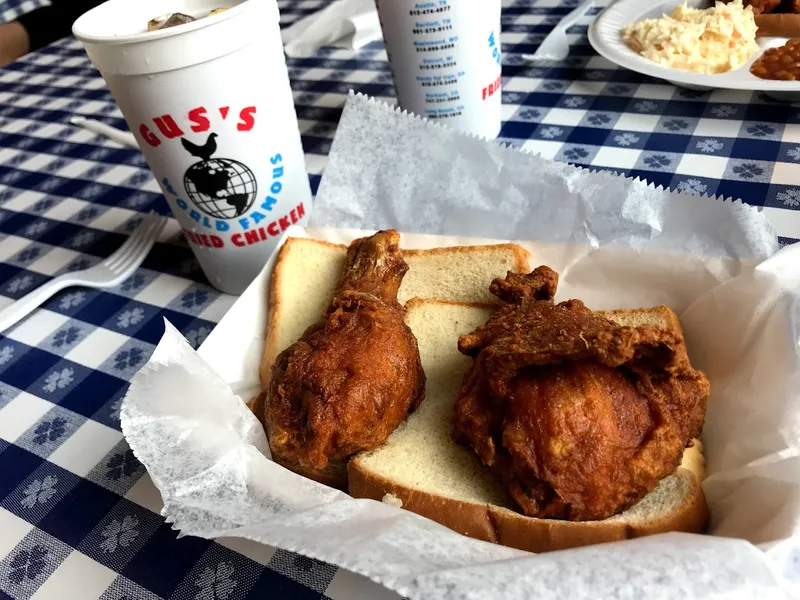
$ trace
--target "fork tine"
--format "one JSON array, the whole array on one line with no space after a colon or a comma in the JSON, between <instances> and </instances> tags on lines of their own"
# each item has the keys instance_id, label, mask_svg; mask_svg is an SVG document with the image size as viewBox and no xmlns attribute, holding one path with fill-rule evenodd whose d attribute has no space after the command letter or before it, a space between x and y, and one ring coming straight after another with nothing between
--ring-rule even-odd
<instances>
[{"instance_id":1,"label":"fork tine","mask_svg":"<svg viewBox=\"0 0 800 600\"><path fill-rule=\"evenodd\" d=\"M133 243L127 252L117 260L112 268L115 271L120 271L126 268L129 263L136 260L142 252L143 249L149 250L154 239L153 232L158 230L158 224L151 224Z\"/></svg>"},{"instance_id":2,"label":"fork tine","mask_svg":"<svg viewBox=\"0 0 800 600\"><path fill-rule=\"evenodd\" d=\"M125 254L135 241L136 231L134 231L117 250L102 261L103 265L110 268L113 263L122 255Z\"/></svg>"},{"instance_id":3,"label":"fork tine","mask_svg":"<svg viewBox=\"0 0 800 600\"><path fill-rule=\"evenodd\" d=\"M142 237L146 237L154 226L160 222L161 217L156 213L149 213L142 221L136 229L118 249L103 262L104 266L110 269L116 269L121 262L126 259Z\"/></svg>"},{"instance_id":4,"label":"fork tine","mask_svg":"<svg viewBox=\"0 0 800 600\"><path fill-rule=\"evenodd\" d=\"M154 220L148 222L141 230L137 236L132 241L130 247L115 260L110 268L114 271L118 272L125 268L131 260L135 260L146 246L151 245L154 238L153 233L159 229L159 221Z\"/></svg>"},{"instance_id":5,"label":"fork tine","mask_svg":"<svg viewBox=\"0 0 800 600\"><path fill-rule=\"evenodd\" d=\"M105 266L112 270L118 269L119 265L124 263L132 254L136 252L137 247L141 244L142 239L146 239L148 233L153 227L153 223L147 223L146 226L138 230L129 237L129 242L124 248L122 247L106 262Z\"/></svg>"},{"instance_id":6,"label":"fork tine","mask_svg":"<svg viewBox=\"0 0 800 600\"><path fill-rule=\"evenodd\" d=\"M131 272L140 266L152 248L158 237L166 225L167 219L159 216L159 220L155 222L137 242L125 258L125 260L120 262L113 270L118 273L122 273Z\"/></svg>"},{"instance_id":7,"label":"fork tine","mask_svg":"<svg viewBox=\"0 0 800 600\"><path fill-rule=\"evenodd\" d=\"M102 264L111 269L120 257L127 253L136 240L153 221L153 212L144 217L136 229L132 232L121 246L113 253L104 260Z\"/></svg>"}]
</instances>

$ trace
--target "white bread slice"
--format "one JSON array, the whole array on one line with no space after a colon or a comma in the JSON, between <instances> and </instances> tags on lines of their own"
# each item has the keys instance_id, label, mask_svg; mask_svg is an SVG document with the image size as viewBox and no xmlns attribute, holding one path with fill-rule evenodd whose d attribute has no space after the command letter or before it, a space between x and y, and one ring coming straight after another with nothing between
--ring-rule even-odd
<instances>
[{"instance_id":1,"label":"white bread slice","mask_svg":"<svg viewBox=\"0 0 800 600\"><path fill-rule=\"evenodd\" d=\"M404 305L412 298L435 299L458 302L495 304L500 301L489 292L489 286L495 277L505 277L508 271L517 272L528 272L530 268L528 263L529 255L525 249L515 244L449 247L424 250L404 250L404 257L410 268L404 278L398 294L398 301Z\"/></svg>"},{"instance_id":2,"label":"white bread slice","mask_svg":"<svg viewBox=\"0 0 800 600\"><path fill-rule=\"evenodd\" d=\"M278 354L301 337L305 330L320 318L333 296L346 261L346 246L305 238L289 238L279 252L271 278L266 339L260 370L262 389L268 385L272 366ZM528 252L516 244L498 245L452 247L429 250L405 250L404 257L410 266L397 296L401 304L414 297L470 302L489 302L497 299L488 292L489 285L495 277L504 277L508 271L529 272Z\"/></svg>"},{"instance_id":3,"label":"white bread slice","mask_svg":"<svg viewBox=\"0 0 800 600\"><path fill-rule=\"evenodd\" d=\"M669 531L701 532L705 528L708 513L701 487L703 461L699 442L685 451L683 463L674 474L664 479L657 488L629 510L603 521L581 522L531 518L512 510L513 505L499 485L469 449L455 444L451 437L452 408L461 379L472 361L459 353L456 346L458 336L486 322L492 307L432 301L415 300L407 304L407 322L417 337L423 365L427 377L426 398L414 414L392 434L381 448L354 457L349 464L349 491L352 496L387 501L428 517L465 535L530 551L539 552L625 539ZM606 315L617 322L634 325L649 323L667 327L679 326L675 314L664 306L654 309L612 311Z\"/></svg>"}]
</instances>

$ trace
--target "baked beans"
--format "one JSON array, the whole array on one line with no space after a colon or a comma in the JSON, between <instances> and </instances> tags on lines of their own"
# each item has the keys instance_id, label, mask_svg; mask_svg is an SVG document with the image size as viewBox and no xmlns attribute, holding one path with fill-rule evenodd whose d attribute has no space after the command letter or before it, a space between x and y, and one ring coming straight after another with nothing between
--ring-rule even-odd
<instances>
[{"instance_id":1,"label":"baked beans","mask_svg":"<svg viewBox=\"0 0 800 600\"><path fill-rule=\"evenodd\" d=\"M763 79L791 81L800 80L800 38L792 38L782 46L766 50L753 64L750 69L751 74Z\"/></svg>"}]
</instances>

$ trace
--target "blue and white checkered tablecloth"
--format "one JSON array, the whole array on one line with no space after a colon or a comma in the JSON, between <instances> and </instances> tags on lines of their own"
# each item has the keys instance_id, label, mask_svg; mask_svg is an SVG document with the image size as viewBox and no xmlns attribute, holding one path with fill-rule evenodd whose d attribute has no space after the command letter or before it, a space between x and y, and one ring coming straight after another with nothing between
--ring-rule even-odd
<instances>
[{"instance_id":1,"label":"blue and white checkered tablecloth","mask_svg":"<svg viewBox=\"0 0 800 600\"><path fill-rule=\"evenodd\" d=\"M0 0L0 23L6 23L12 21L21 16L41 7L50 5L50 0Z\"/></svg>"},{"instance_id":2,"label":"blue and white checkered tablecloth","mask_svg":"<svg viewBox=\"0 0 800 600\"><path fill-rule=\"evenodd\" d=\"M119 428L119 407L129 379L148 358L163 331L165 316L197 347L236 299L207 286L174 220L139 272L112 291L65 290L0 339L0 598L77 599L187 598L233 600L244 598L398 598L363 578L311 559L238 539L180 539L159 515L161 496L126 444ZM619 69L596 55L585 40L588 18L571 30L572 53L567 60L547 68L527 65L520 54L532 52L554 23L575 4L575 0L504 0L504 142L560 160L622 172L690 193L739 197L767 211L786 242L800 235L800 108L771 101L759 93L687 91ZM119 246L146 210L168 210L141 155L69 125L68 118L81 113L123 128L124 123L103 82L74 40L64 40L0 71L0 306L5 306L57 274L95 264ZM359 53L328 49L311 58L288 61L313 188L317 188L345 96L351 88L392 102L392 79L380 43ZM326 4L326 0L281 0L285 24Z\"/></svg>"}]
</instances>

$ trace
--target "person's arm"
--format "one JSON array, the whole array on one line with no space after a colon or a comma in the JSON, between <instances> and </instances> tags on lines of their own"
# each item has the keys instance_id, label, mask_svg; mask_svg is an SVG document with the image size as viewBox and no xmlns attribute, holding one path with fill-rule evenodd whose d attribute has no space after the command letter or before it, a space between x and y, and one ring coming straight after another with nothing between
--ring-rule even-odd
<instances>
[{"instance_id":1,"label":"person's arm","mask_svg":"<svg viewBox=\"0 0 800 600\"><path fill-rule=\"evenodd\" d=\"M0 24L0 67L4 66L13 61L28 53L30 49L30 43L27 31L23 25L16 21Z\"/></svg>"},{"instance_id":2,"label":"person's arm","mask_svg":"<svg viewBox=\"0 0 800 600\"><path fill-rule=\"evenodd\" d=\"M0 66L4 65L42 47L71 34L72 25L82 14L100 4L104 0L52 0L51 5L30 12L19 17L16 21L0 25Z\"/></svg>"}]
</instances>

